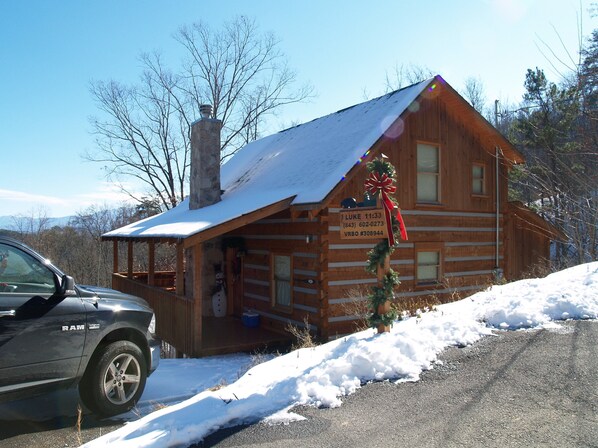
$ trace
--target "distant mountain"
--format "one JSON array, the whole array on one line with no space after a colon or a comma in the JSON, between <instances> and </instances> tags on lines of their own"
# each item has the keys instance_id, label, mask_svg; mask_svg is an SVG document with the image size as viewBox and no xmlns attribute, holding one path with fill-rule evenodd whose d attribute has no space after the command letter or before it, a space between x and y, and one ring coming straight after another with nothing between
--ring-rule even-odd
<instances>
[{"instance_id":1,"label":"distant mountain","mask_svg":"<svg viewBox=\"0 0 598 448\"><path fill-rule=\"evenodd\" d=\"M15 230L15 218L17 221L20 217L9 216L0 216L0 229ZM59 227L67 225L69 221L74 217L71 216L64 216L66 217L48 218L49 222L49 227L59 226ZM28 217L24 219L29 219Z\"/></svg>"}]
</instances>

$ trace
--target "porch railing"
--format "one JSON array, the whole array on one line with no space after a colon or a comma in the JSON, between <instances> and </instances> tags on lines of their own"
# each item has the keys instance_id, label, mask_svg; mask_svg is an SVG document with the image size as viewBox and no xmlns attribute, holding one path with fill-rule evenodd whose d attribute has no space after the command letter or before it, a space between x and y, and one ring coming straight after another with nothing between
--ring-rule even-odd
<instances>
[{"instance_id":1,"label":"porch railing","mask_svg":"<svg viewBox=\"0 0 598 448\"><path fill-rule=\"evenodd\" d=\"M113 289L144 298L156 313L156 331L158 336L173 346L180 352L188 354L194 353L194 327L193 323L194 311L194 302L184 297L176 295L174 291L174 272L156 272L154 280L155 285L151 286L147 284L147 273L134 273L132 278L128 278L125 274L113 273L112 280Z\"/></svg>"}]
</instances>

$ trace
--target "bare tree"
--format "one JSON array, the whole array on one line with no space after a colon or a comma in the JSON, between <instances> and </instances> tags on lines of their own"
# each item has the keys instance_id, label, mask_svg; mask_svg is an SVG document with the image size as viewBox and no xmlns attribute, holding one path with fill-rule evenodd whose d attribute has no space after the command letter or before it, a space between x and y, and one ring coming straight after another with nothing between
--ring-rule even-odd
<instances>
[{"instance_id":1,"label":"bare tree","mask_svg":"<svg viewBox=\"0 0 598 448\"><path fill-rule=\"evenodd\" d=\"M487 116L485 89L482 80L478 77L468 77L465 81L463 95L469 102L476 111L485 116Z\"/></svg>"},{"instance_id":2,"label":"bare tree","mask_svg":"<svg viewBox=\"0 0 598 448\"><path fill-rule=\"evenodd\" d=\"M22 214L13 217L13 228L16 233L18 238L43 253L44 249L46 249L43 238L43 233L50 229L51 225L51 220L48 216L48 212L46 208L42 206L29 210L28 215Z\"/></svg>"},{"instance_id":3,"label":"bare tree","mask_svg":"<svg viewBox=\"0 0 598 448\"><path fill-rule=\"evenodd\" d=\"M564 81L560 86L547 80L542 70L528 70L525 84L524 107L520 109L514 127L515 139L521 146L527 160L526 166L519 168L520 175L514 188L527 201L565 234L568 241L556 243L556 262L563 266L594 260L598 254L598 229L596 225L598 214L596 204L598 197L598 150L595 143L596 125L591 118L596 109L596 104L584 92L596 91L596 83L590 79L574 82Z\"/></svg>"},{"instance_id":4,"label":"bare tree","mask_svg":"<svg viewBox=\"0 0 598 448\"><path fill-rule=\"evenodd\" d=\"M427 67L424 66L400 64L402 65L396 65L390 73L387 71L385 75L385 86L386 92L391 92L412 84L420 82L433 77L436 73Z\"/></svg>"},{"instance_id":5,"label":"bare tree","mask_svg":"<svg viewBox=\"0 0 598 448\"><path fill-rule=\"evenodd\" d=\"M282 106L304 100L311 95L312 89L308 85L292 91L289 87L296 81L296 74L289 68L286 60L278 48L279 42L271 32L260 35L256 22L242 15L219 30L214 30L202 22L180 29L176 38L186 49L191 58L184 66L184 77L193 81L185 86L187 94L197 110L202 101L209 99L214 109L214 115L223 121L223 138L222 145L226 158L247 143L259 137L259 130L265 116L274 112Z\"/></svg>"},{"instance_id":6,"label":"bare tree","mask_svg":"<svg viewBox=\"0 0 598 448\"><path fill-rule=\"evenodd\" d=\"M77 247L72 247L62 256L66 257L62 262L64 266L72 265L73 273L79 281L108 286L110 285L113 258L112 245L102 244L101 236L112 229L120 227L147 216L138 214L138 207L126 205L116 208L105 206L91 206L77 213L71 220L68 226L62 231L75 233L71 238L78 240ZM63 238L62 244L68 246L71 242ZM119 258L124 259L124 251Z\"/></svg>"},{"instance_id":7,"label":"bare tree","mask_svg":"<svg viewBox=\"0 0 598 448\"><path fill-rule=\"evenodd\" d=\"M93 118L91 122L96 136L97 150L86 157L90 160L103 163L107 178L119 184L121 188L137 201L141 202L146 191L152 196L158 198L161 205L167 208L173 207L184 197L189 165L189 126L192 121L189 108L178 99L176 89L180 79L164 69L158 55L143 55L141 59L146 68L137 86L126 86L115 81L97 82L92 85L90 90L100 110L103 114L103 119ZM140 195L126 186L129 180L134 180L145 190Z\"/></svg>"},{"instance_id":8,"label":"bare tree","mask_svg":"<svg viewBox=\"0 0 598 448\"><path fill-rule=\"evenodd\" d=\"M539 38L538 50L544 55L551 71L560 79L557 83L549 82L542 69L528 70L525 81L526 92L522 104L516 111L516 117L511 124L511 138L519 145L527 160L526 166L517 167L511 191L535 208L563 232L567 238L567 242L557 242L554 253L557 264L563 266L595 260L598 256L598 207L598 136L598 79L596 68L598 57L598 31L594 30L584 45L582 22L580 18L577 23L578 47L574 53L566 47L557 29L553 27L557 43L551 44Z\"/></svg>"},{"instance_id":9,"label":"bare tree","mask_svg":"<svg viewBox=\"0 0 598 448\"><path fill-rule=\"evenodd\" d=\"M265 119L285 105L306 100L313 92L308 84L295 89L296 74L290 69L275 37L270 33L261 33L254 20L239 16L216 31L203 22L181 28L174 37L184 48L187 56L177 71L168 70L158 53L142 54L141 59L144 70L139 82L132 87L113 81L93 83L90 90L102 114L102 118L92 118L91 123L97 139L97 151L87 155L87 159L103 163L108 178L119 183L122 189L139 202L148 201L147 194L156 199L165 210L176 206L186 195L190 156L190 125L198 117L200 104L212 104L214 116L223 121L222 140L222 159L230 156L247 143L259 137ZM145 186L145 193L135 194L124 182L133 179Z\"/></svg>"}]
</instances>

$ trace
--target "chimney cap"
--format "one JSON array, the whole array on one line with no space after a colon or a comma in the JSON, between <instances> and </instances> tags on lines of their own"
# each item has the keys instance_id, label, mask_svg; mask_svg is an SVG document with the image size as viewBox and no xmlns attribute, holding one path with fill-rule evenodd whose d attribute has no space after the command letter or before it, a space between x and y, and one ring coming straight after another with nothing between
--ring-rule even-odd
<instances>
[{"instance_id":1,"label":"chimney cap","mask_svg":"<svg viewBox=\"0 0 598 448\"><path fill-rule=\"evenodd\" d=\"M212 118L212 105L206 104L201 104L199 110L200 108L200 114L202 119L207 119Z\"/></svg>"}]
</instances>

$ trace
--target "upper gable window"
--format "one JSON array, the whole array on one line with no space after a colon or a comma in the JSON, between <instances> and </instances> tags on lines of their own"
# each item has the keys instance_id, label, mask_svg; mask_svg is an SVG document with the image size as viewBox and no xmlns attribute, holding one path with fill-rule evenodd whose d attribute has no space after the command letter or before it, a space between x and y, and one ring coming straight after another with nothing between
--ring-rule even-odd
<instances>
[{"instance_id":1,"label":"upper gable window","mask_svg":"<svg viewBox=\"0 0 598 448\"><path fill-rule=\"evenodd\" d=\"M434 145L418 143L417 148L417 201L425 203L440 203L440 160L439 147Z\"/></svg>"},{"instance_id":2,"label":"upper gable window","mask_svg":"<svg viewBox=\"0 0 598 448\"><path fill-rule=\"evenodd\" d=\"M474 163L472 166L472 193L475 195L487 195L486 186L486 169L485 165L478 163Z\"/></svg>"}]
</instances>

